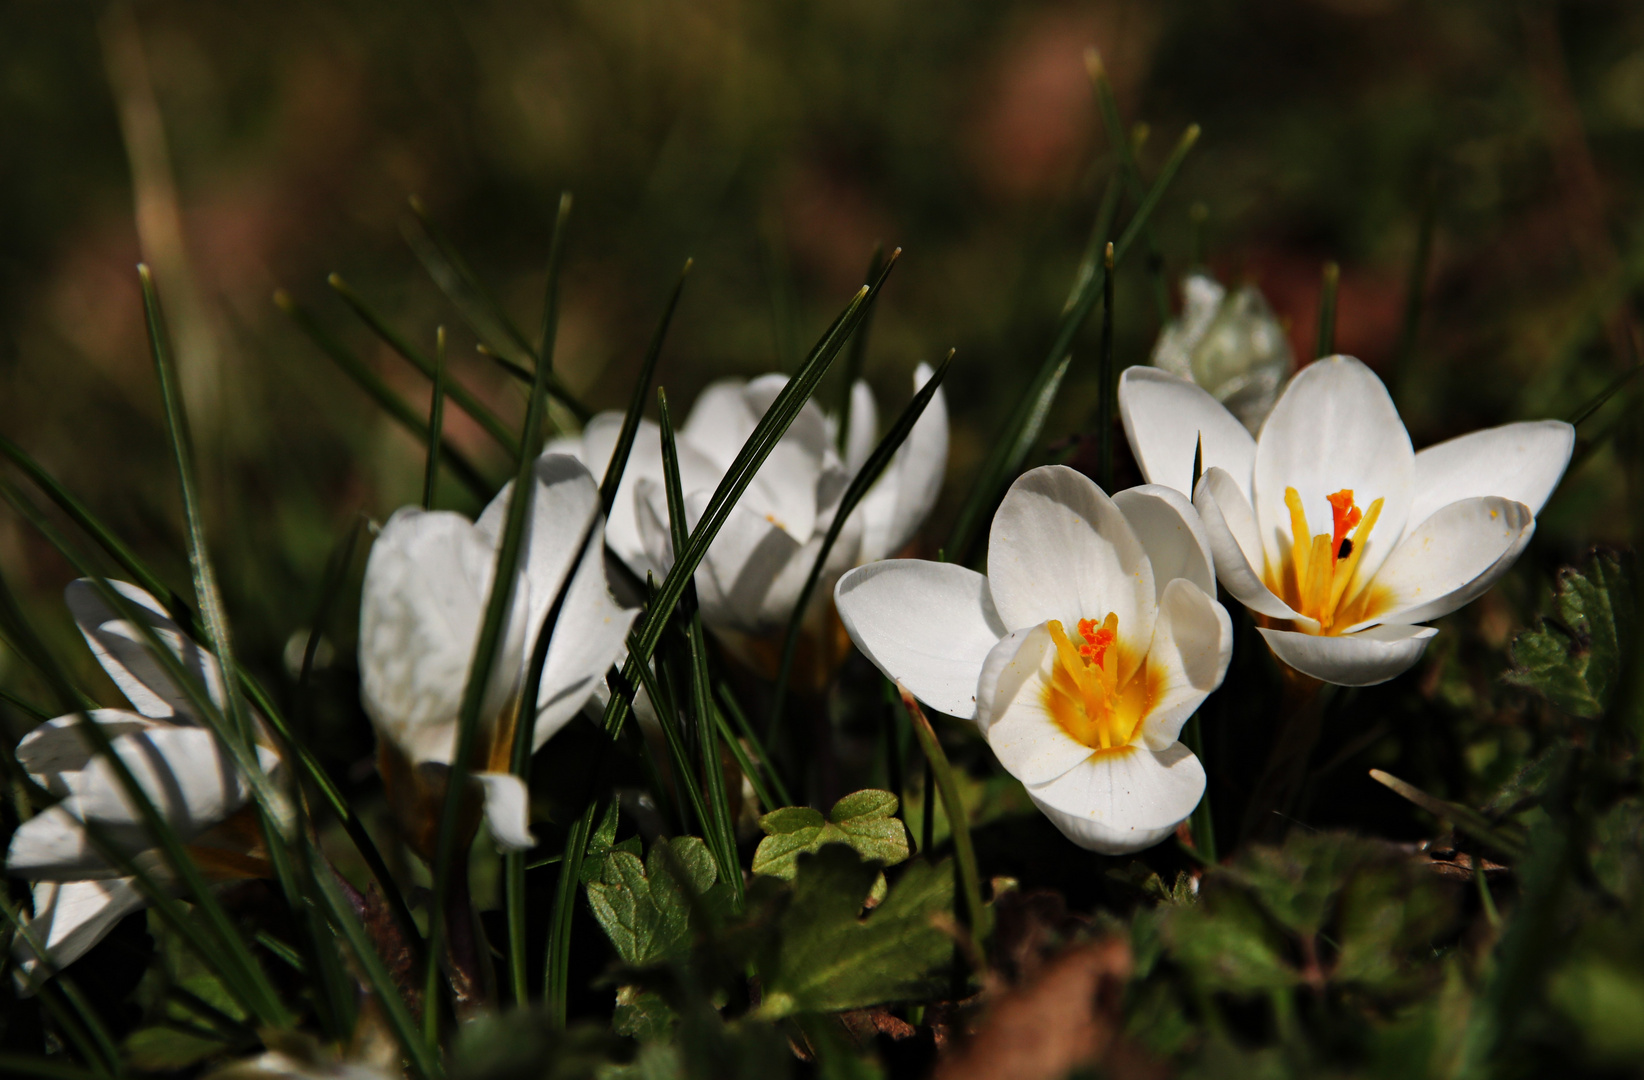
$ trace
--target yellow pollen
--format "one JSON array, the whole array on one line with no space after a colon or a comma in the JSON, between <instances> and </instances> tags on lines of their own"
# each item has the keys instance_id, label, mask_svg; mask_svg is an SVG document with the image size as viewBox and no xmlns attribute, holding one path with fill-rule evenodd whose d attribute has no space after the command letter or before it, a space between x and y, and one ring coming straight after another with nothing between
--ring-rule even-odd
<instances>
[{"instance_id":1,"label":"yellow pollen","mask_svg":"<svg viewBox=\"0 0 1644 1080\"><path fill-rule=\"evenodd\" d=\"M1142 723L1162 689L1153 685L1144 659L1123 687L1118 682L1124 645L1118 639L1117 615L1109 613L1101 623L1088 619L1079 621L1078 628L1082 644L1076 647L1059 621L1051 620L1047 626L1057 652L1052 678L1044 689L1044 705L1068 736L1098 752L1125 750L1138 738Z\"/></svg>"},{"instance_id":2,"label":"yellow pollen","mask_svg":"<svg viewBox=\"0 0 1644 1080\"><path fill-rule=\"evenodd\" d=\"M1285 498L1291 521L1292 545L1282 566L1266 566L1265 583L1294 610L1317 621L1323 634L1331 635L1366 618L1375 604L1373 590L1355 579L1366 543L1384 505L1384 498L1377 498L1362 512L1355 502L1353 490L1345 489L1327 496L1333 518L1330 531L1312 534L1299 494L1294 487L1286 487Z\"/></svg>"}]
</instances>

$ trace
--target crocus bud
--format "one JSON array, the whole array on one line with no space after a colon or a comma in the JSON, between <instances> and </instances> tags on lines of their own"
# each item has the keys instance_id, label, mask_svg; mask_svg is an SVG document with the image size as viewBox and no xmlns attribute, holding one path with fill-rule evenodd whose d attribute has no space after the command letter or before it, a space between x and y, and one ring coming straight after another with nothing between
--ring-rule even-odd
<instances>
[{"instance_id":1,"label":"crocus bud","mask_svg":"<svg viewBox=\"0 0 1644 1080\"><path fill-rule=\"evenodd\" d=\"M1197 383L1231 411L1252 433L1257 431L1276 400L1279 388L1296 367L1288 340L1264 298L1253 285L1246 285L1231 293L1206 273L1194 272L1183 279L1183 311L1162 330L1151 359L1152 365Z\"/></svg>"}]
</instances>

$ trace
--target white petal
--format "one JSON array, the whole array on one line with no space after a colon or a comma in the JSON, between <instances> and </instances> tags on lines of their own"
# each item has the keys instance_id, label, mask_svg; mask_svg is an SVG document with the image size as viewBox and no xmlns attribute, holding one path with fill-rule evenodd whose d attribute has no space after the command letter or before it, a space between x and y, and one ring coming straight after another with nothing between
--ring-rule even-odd
<instances>
[{"instance_id":1,"label":"white petal","mask_svg":"<svg viewBox=\"0 0 1644 1080\"><path fill-rule=\"evenodd\" d=\"M936 710L961 718L975 717L978 680L989 652L1006 632L992 603L985 577L960 565L915 560L893 560L869 564L842 576L833 595L841 619L856 646L888 677L903 684L915 697Z\"/></svg>"},{"instance_id":2,"label":"white petal","mask_svg":"<svg viewBox=\"0 0 1644 1080\"><path fill-rule=\"evenodd\" d=\"M1261 633L1278 659L1299 672L1330 683L1349 686L1366 686L1388 681L1413 666L1420 658L1428 642L1438 632L1432 627L1401 625L1379 625L1348 635L1329 637L1261 627Z\"/></svg>"},{"instance_id":3,"label":"white petal","mask_svg":"<svg viewBox=\"0 0 1644 1080\"><path fill-rule=\"evenodd\" d=\"M1120 491L1113 496L1113 502L1125 516L1150 561L1157 595L1161 595L1172 579L1184 578L1213 596L1216 590L1212 550L1200 516L1186 496L1172 488L1149 484Z\"/></svg>"},{"instance_id":4,"label":"white petal","mask_svg":"<svg viewBox=\"0 0 1644 1080\"><path fill-rule=\"evenodd\" d=\"M1167 838L1197 805L1205 789L1205 771L1196 757L1178 742L1162 752L1135 745L1124 752L1093 755L1087 762L1048 784L1027 789L1030 797L1063 834L1082 848L1115 856L1141 850Z\"/></svg>"},{"instance_id":5,"label":"white petal","mask_svg":"<svg viewBox=\"0 0 1644 1080\"><path fill-rule=\"evenodd\" d=\"M1536 522L1528 505L1493 496L1467 499L1445 506L1411 531L1388 558L1370 586L1380 600L1373 622L1415 623L1445 615L1478 597L1507 571L1532 537Z\"/></svg>"},{"instance_id":6,"label":"white petal","mask_svg":"<svg viewBox=\"0 0 1644 1080\"><path fill-rule=\"evenodd\" d=\"M823 537L819 535L802 544L781 527L739 504L731 510L696 574L703 619L716 628L758 635L777 633L784 628L820 550ZM833 546L813 598L818 601L828 596L839 576L855 562L860 542L860 522L849 520ZM705 493L687 500L687 510L694 530L709 498Z\"/></svg>"},{"instance_id":7,"label":"white petal","mask_svg":"<svg viewBox=\"0 0 1644 1080\"><path fill-rule=\"evenodd\" d=\"M639 610L622 607L613 600L606 581L599 524L595 526L595 536L573 580L551 638L538 695L538 711L531 749L536 750L571 720L602 684L606 670L626 654L626 636ZM541 620L531 628L532 635L540 631Z\"/></svg>"},{"instance_id":8,"label":"white petal","mask_svg":"<svg viewBox=\"0 0 1644 1080\"><path fill-rule=\"evenodd\" d=\"M747 384L742 379L724 379L710 384L699 393L683 426L678 429L679 441L688 442L711 461L721 473L728 468L755 427L760 414L752 410L744 393Z\"/></svg>"},{"instance_id":9,"label":"white petal","mask_svg":"<svg viewBox=\"0 0 1644 1080\"><path fill-rule=\"evenodd\" d=\"M455 748L457 718L494 570L494 549L479 529L458 514L405 508L392 516L373 546L366 570L362 598L359 649L362 703L381 734L393 740L414 762L449 763ZM516 587L528 602L512 604L509 626L498 652L482 708L482 719L494 718L516 688L522 664L529 595L529 584L521 577Z\"/></svg>"},{"instance_id":10,"label":"white petal","mask_svg":"<svg viewBox=\"0 0 1644 1080\"><path fill-rule=\"evenodd\" d=\"M1377 497L1385 500L1376 524L1364 546L1359 565L1360 580L1368 580L1387 557L1405 528L1412 496L1414 454L1408 434L1383 383L1368 367L1352 357L1334 356L1314 361L1291 380L1262 427L1256 450L1252 505L1268 565L1278 566L1291 544L1291 517L1284 498L1287 486L1296 488L1312 534L1330 533L1332 521L1328 495L1344 489L1352 490L1358 506L1366 510Z\"/></svg>"},{"instance_id":11,"label":"white petal","mask_svg":"<svg viewBox=\"0 0 1644 1080\"><path fill-rule=\"evenodd\" d=\"M1044 466L1025 473L1011 486L992 522L987 560L989 585L997 610L1007 628L1027 628L1053 618L1073 627L1080 618L1103 619L1107 613L1117 614L1119 639L1136 643L1137 648L1122 652L1130 666L1119 670L1120 683L1127 681L1140 660L1142 643L1151 639L1156 611L1154 580L1150 562L1123 514L1092 480L1064 466Z\"/></svg>"},{"instance_id":12,"label":"white petal","mask_svg":"<svg viewBox=\"0 0 1644 1080\"><path fill-rule=\"evenodd\" d=\"M1192 466L1200 438L1203 442L1202 468L1223 467L1248 496L1256 444L1242 423L1207 392L1188 380L1148 366L1133 366L1122 372L1118 393L1121 416L1130 446L1146 480L1191 496Z\"/></svg>"},{"instance_id":13,"label":"white petal","mask_svg":"<svg viewBox=\"0 0 1644 1080\"><path fill-rule=\"evenodd\" d=\"M117 877L115 870L92 844L82 823L60 802L42 811L20 825L13 834L7 851L6 868L9 874L34 880L78 880ZM142 830L117 830L110 827L111 840L119 843L122 850L133 852L145 849L151 842Z\"/></svg>"},{"instance_id":14,"label":"white petal","mask_svg":"<svg viewBox=\"0 0 1644 1080\"><path fill-rule=\"evenodd\" d=\"M138 712L146 716L192 723L195 711L185 695L153 655L142 632L111 609L88 578L71 582L64 591L67 605L95 657ZM211 699L221 707L225 699L214 657L186 635L149 593L127 582L113 581L109 583L133 604L138 613L178 657L185 669L206 688Z\"/></svg>"},{"instance_id":15,"label":"white petal","mask_svg":"<svg viewBox=\"0 0 1644 1080\"><path fill-rule=\"evenodd\" d=\"M130 878L120 878L98 881L42 882L33 886L35 916L27 921L27 930L13 941L13 954L21 969L20 975L33 975L41 965L50 970L60 970L84 955L125 916L145 906L146 899ZM33 992L24 986L29 980L19 977L18 984L25 994ZM35 945L45 952L43 956L35 950Z\"/></svg>"},{"instance_id":16,"label":"white petal","mask_svg":"<svg viewBox=\"0 0 1644 1080\"><path fill-rule=\"evenodd\" d=\"M563 455L542 455L533 465L536 483L521 561L520 571L531 586L527 623L533 635L570 569L581 554L580 546L591 521L599 512L599 489L587 468L579 460ZM500 543L513 486L510 480L482 513L475 526L494 547Z\"/></svg>"},{"instance_id":17,"label":"white petal","mask_svg":"<svg viewBox=\"0 0 1644 1080\"><path fill-rule=\"evenodd\" d=\"M765 517L803 544L819 529L819 508L831 500L825 495L837 496L844 484L833 485L837 490L825 494L821 489L825 471L838 463L821 410L813 401L807 401L761 466L738 505ZM751 415L762 418L788 381L784 375L766 375L749 383L743 393Z\"/></svg>"},{"instance_id":18,"label":"white petal","mask_svg":"<svg viewBox=\"0 0 1644 1080\"><path fill-rule=\"evenodd\" d=\"M498 848L504 851L521 851L531 848L535 842L529 828L529 791L523 781L512 773L494 772L481 772L472 774L483 789L485 818Z\"/></svg>"},{"instance_id":19,"label":"white petal","mask_svg":"<svg viewBox=\"0 0 1644 1080\"><path fill-rule=\"evenodd\" d=\"M849 404L849 414L846 426L845 449L845 464L848 471L853 475L860 470L878 440L878 418L876 401L870 388L865 381L857 380L852 387Z\"/></svg>"},{"instance_id":20,"label":"white petal","mask_svg":"<svg viewBox=\"0 0 1644 1080\"><path fill-rule=\"evenodd\" d=\"M1237 600L1252 611L1275 618L1298 620L1304 619L1268 588L1258 567L1265 558L1260 549L1253 510L1230 476L1220 468L1207 471L1201 479L1195 502L1213 554L1218 580Z\"/></svg>"},{"instance_id":21,"label":"white petal","mask_svg":"<svg viewBox=\"0 0 1644 1080\"><path fill-rule=\"evenodd\" d=\"M619 557L640 579L656 567L650 562L638 519L639 484L646 481L661 485L664 479L659 428L653 421L641 420L607 523L606 542ZM585 459L594 475L602 480L614 451L623 418L619 413L601 413L584 428ZM722 470L682 438L676 441L680 464L682 489L687 493L698 490L712 490L719 481Z\"/></svg>"},{"instance_id":22,"label":"white petal","mask_svg":"<svg viewBox=\"0 0 1644 1080\"><path fill-rule=\"evenodd\" d=\"M1575 438L1574 427L1562 421L1547 420L1508 424L1467 434L1424 449L1415 458L1415 491L1408 521L1413 525L1421 523L1442 507L1466 498L1493 495L1528 505L1532 514L1538 514L1560 480L1570 460Z\"/></svg>"},{"instance_id":23,"label":"white petal","mask_svg":"<svg viewBox=\"0 0 1644 1080\"><path fill-rule=\"evenodd\" d=\"M1045 624L1007 634L989 653L977 689L977 722L1002 766L1028 786L1049 783L1093 756L1092 748L1070 736L1045 706L1056 662L1056 649Z\"/></svg>"},{"instance_id":24,"label":"white petal","mask_svg":"<svg viewBox=\"0 0 1644 1080\"><path fill-rule=\"evenodd\" d=\"M213 732L202 728L163 725L118 736L111 745L150 801L181 838L189 839L224 819L245 804L250 791L227 750ZM78 772L60 774L70 796L60 805L80 819L141 830L139 808L126 798L125 790L108 760L99 754ZM272 770L280 761L271 749L257 748L264 769Z\"/></svg>"},{"instance_id":25,"label":"white petal","mask_svg":"<svg viewBox=\"0 0 1644 1080\"><path fill-rule=\"evenodd\" d=\"M82 771L97 753L91 742L78 728L82 720L76 713L45 721L29 731L19 743L15 751L18 761L35 781L58 796L65 796L70 792L61 774ZM109 709L99 709L88 712L89 718L101 727L111 740L125 734L143 731L155 726L157 722L131 712Z\"/></svg>"},{"instance_id":26,"label":"white petal","mask_svg":"<svg viewBox=\"0 0 1644 1080\"><path fill-rule=\"evenodd\" d=\"M938 389L881 477L861 503L858 512L863 518L863 543L860 558L863 562L892 557L908 544L937 502L945 475L949 440L949 425L944 393ZM934 373L930 366L921 362L915 372L915 394L919 391Z\"/></svg>"},{"instance_id":27,"label":"white petal","mask_svg":"<svg viewBox=\"0 0 1644 1080\"><path fill-rule=\"evenodd\" d=\"M1225 609L1209 593L1180 577L1168 583L1160 602L1160 611L1148 657L1148 677L1163 676L1159 696L1143 723L1142 736L1150 749L1162 751L1177 741L1182 726L1208 695L1221 685L1231 656L1233 637L1232 623Z\"/></svg>"}]
</instances>

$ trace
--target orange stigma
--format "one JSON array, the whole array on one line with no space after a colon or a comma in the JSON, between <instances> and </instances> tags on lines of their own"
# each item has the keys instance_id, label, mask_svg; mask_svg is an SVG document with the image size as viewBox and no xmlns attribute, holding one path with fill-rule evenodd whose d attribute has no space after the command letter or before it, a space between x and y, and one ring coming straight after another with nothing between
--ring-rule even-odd
<instances>
[{"instance_id":1,"label":"orange stigma","mask_svg":"<svg viewBox=\"0 0 1644 1080\"><path fill-rule=\"evenodd\" d=\"M1285 502L1291 516L1291 545L1281 566L1267 566L1264 582L1295 611L1316 621L1324 635L1339 632L1337 628L1359 622L1366 617L1374 601L1364 583L1355 581L1364 546L1385 502L1379 497L1364 512L1357 506L1353 489L1343 489L1326 496L1332 512L1332 532L1312 535L1298 491L1292 486L1285 489Z\"/></svg>"},{"instance_id":2,"label":"orange stigma","mask_svg":"<svg viewBox=\"0 0 1644 1080\"><path fill-rule=\"evenodd\" d=\"M1069 736L1096 751L1125 751L1139 736L1142 722L1163 689L1149 675L1145 659L1124 685L1119 685L1120 649L1117 615L1110 612L1100 623L1093 619L1081 619L1076 626L1083 642L1076 647L1059 621L1051 620L1047 627L1057 652L1051 679L1044 688L1045 708Z\"/></svg>"}]
</instances>

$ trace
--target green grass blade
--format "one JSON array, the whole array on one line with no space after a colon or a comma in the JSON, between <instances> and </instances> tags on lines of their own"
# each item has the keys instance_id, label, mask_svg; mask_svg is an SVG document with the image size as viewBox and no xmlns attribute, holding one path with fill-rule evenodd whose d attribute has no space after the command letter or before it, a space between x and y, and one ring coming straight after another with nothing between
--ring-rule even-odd
<instances>
[{"instance_id":1,"label":"green grass blade","mask_svg":"<svg viewBox=\"0 0 1644 1080\"><path fill-rule=\"evenodd\" d=\"M861 289L824 334L800 368L760 420L717 487L683 551L677 552L675 561L647 612L640 633L634 640L620 676L630 684L639 678L639 666L647 664L675 607L710 544L758 470L802 408L859 322L864 304L878 294L901 252L896 250L873 285ZM586 846L601 800L595 798L571 828L550 921L544 985L550 1019L563 1026L567 1004L571 918ZM632 706L621 694L613 693L601 723L608 738L616 739Z\"/></svg>"},{"instance_id":2,"label":"green grass blade","mask_svg":"<svg viewBox=\"0 0 1644 1080\"><path fill-rule=\"evenodd\" d=\"M663 732L676 784L691 812L691 817L686 819L682 807L679 822L682 832L689 833L695 827L706 833L708 819L706 806L684 738L684 730L679 718L674 697L657 678L651 663L635 666L638 682L650 699ZM637 640L630 634L630 652L637 644Z\"/></svg>"},{"instance_id":3,"label":"green grass blade","mask_svg":"<svg viewBox=\"0 0 1644 1080\"><path fill-rule=\"evenodd\" d=\"M0 451L28 476L31 482L97 543L120 567L134 578L136 583L161 601L175 617L181 612L190 612L185 601L146 567L135 553L97 519L82 502L63 486L34 459L9 439L0 435ZM192 612L188 621L177 619L186 627L192 624Z\"/></svg>"},{"instance_id":4,"label":"green grass blade","mask_svg":"<svg viewBox=\"0 0 1644 1080\"><path fill-rule=\"evenodd\" d=\"M51 719L51 714L5 689L0 689L0 700L19 710L32 719L38 722L42 722Z\"/></svg>"},{"instance_id":5,"label":"green grass blade","mask_svg":"<svg viewBox=\"0 0 1644 1080\"><path fill-rule=\"evenodd\" d=\"M326 280L342 299L390 349L410 363L429 380L434 379L437 365L417 349L404 337L387 324L386 320L337 274L333 273ZM484 429L503 448L510 460L517 458L519 451L518 441L504 422L469 390L446 372L446 391L450 398Z\"/></svg>"},{"instance_id":6,"label":"green grass blade","mask_svg":"<svg viewBox=\"0 0 1644 1080\"><path fill-rule=\"evenodd\" d=\"M410 204L420 227L405 230L406 239L437 285L457 309L484 346L498 359L511 362L506 365L529 385L538 356L536 349L507 314L497 299L434 223L419 199L413 197ZM585 422L593 415L550 370L546 378L546 392L569 409L579 422Z\"/></svg>"},{"instance_id":7,"label":"green grass blade","mask_svg":"<svg viewBox=\"0 0 1644 1080\"><path fill-rule=\"evenodd\" d=\"M1116 376L1113 353L1114 311L1114 247L1109 242L1104 250L1103 304L1098 371L1098 402L1096 422L1096 435L1099 452L1098 479L1104 492L1112 494L1114 482L1114 451L1112 433L1115 412Z\"/></svg>"},{"instance_id":8,"label":"green grass blade","mask_svg":"<svg viewBox=\"0 0 1644 1080\"><path fill-rule=\"evenodd\" d=\"M1190 817L1191 833L1196 851L1206 864L1215 865L1219 858L1208 786ZM1204 755L1200 713L1195 711L1184 726L1181 741L1204 764Z\"/></svg>"},{"instance_id":9,"label":"green grass blade","mask_svg":"<svg viewBox=\"0 0 1644 1080\"><path fill-rule=\"evenodd\" d=\"M1133 199L1144 199L1146 189L1136 157L1137 147L1123 129L1113 88L1098 50L1093 47L1086 49L1085 59L1109 143L1118 157L1121 172ZM1143 233L1147 249L1147 260L1156 312L1161 324L1168 322L1170 316L1168 291L1163 272L1163 260L1153 225L1149 221Z\"/></svg>"},{"instance_id":10,"label":"green grass blade","mask_svg":"<svg viewBox=\"0 0 1644 1080\"><path fill-rule=\"evenodd\" d=\"M1573 426L1579 426L1594 415L1644 369L1644 361L1633 365L1614 379L1601 391L1572 414L1568 421Z\"/></svg>"},{"instance_id":11,"label":"green grass blade","mask_svg":"<svg viewBox=\"0 0 1644 1080\"><path fill-rule=\"evenodd\" d=\"M133 877L165 921L183 936L223 981L236 1000L263 1023L275 1027L286 1027L291 1020L279 998L168 821L160 814L123 759L114 750L107 734L82 708L59 666L29 625L7 583L0 576L0 622L5 623L12 640L28 651L33 665L40 671L62 706L64 715L76 715L76 729L108 764L127 802L137 809L147 836L158 845L170 869L196 904L197 915L187 915L165 887L108 839L106 830L96 821L80 822L96 848L124 876ZM95 578L100 589L123 600L102 578ZM7 485L5 494L18 506L18 494ZM131 619L135 614L114 609L123 618Z\"/></svg>"},{"instance_id":12,"label":"green grass blade","mask_svg":"<svg viewBox=\"0 0 1644 1080\"><path fill-rule=\"evenodd\" d=\"M1450 822L1476 839L1488 844L1516 861L1522 860L1526 853L1525 845L1517 839L1505 835L1484 815L1464 805L1440 799L1380 769L1370 769L1371 778L1436 817Z\"/></svg>"},{"instance_id":13,"label":"green grass blade","mask_svg":"<svg viewBox=\"0 0 1644 1080\"><path fill-rule=\"evenodd\" d=\"M852 513L891 462L943 382L956 353L950 349L931 376L915 395L871 453L844 493L795 605L787 626L773 696L770 733L779 731L803 620L832 548Z\"/></svg>"},{"instance_id":14,"label":"green grass blade","mask_svg":"<svg viewBox=\"0 0 1644 1080\"><path fill-rule=\"evenodd\" d=\"M850 408L853 387L864 369L873 313L871 306L864 315L861 324L851 340L850 347L840 379L835 414L838 419L836 434L836 447L840 454L844 455L849 428ZM884 262L883 243L876 243L869 262L864 282L871 283L877 278Z\"/></svg>"},{"instance_id":15,"label":"green grass blade","mask_svg":"<svg viewBox=\"0 0 1644 1080\"><path fill-rule=\"evenodd\" d=\"M742 898L741 874L736 854L735 838L720 759L718 735L714 722L705 642L693 577L686 588L679 611L684 628L689 656L691 704L705 805L702 820L706 840L718 866L720 878L730 884L738 907ZM687 521L675 437L665 391L659 386L657 393L665 488L674 550L683 550L687 541Z\"/></svg>"},{"instance_id":16,"label":"green grass blade","mask_svg":"<svg viewBox=\"0 0 1644 1080\"><path fill-rule=\"evenodd\" d=\"M274 297L276 305L348 376L386 413L426 446L430 431L423 418L383 380L381 376L320 324L317 319L284 290L278 290ZM466 456L446 441L442 447L442 456L448 469L481 501L488 500L496 488Z\"/></svg>"},{"instance_id":17,"label":"green grass blade","mask_svg":"<svg viewBox=\"0 0 1644 1080\"><path fill-rule=\"evenodd\" d=\"M470 761L477 742L481 710L498 650L502 645L516 591L515 582L535 491L535 444L546 410L545 381L551 365L557 307L555 300L571 204L569 192L561 196L549 257L549 318L545 325L544 355L539 362L521 434L521 452L494 565L491 587L459 709L456 751L450 767L440 819L434 864L425 973L424 1033L431 1051L439 1046L437 984L445 917L457 854L457 830Z\"/></svg>"},{"instance_id":18,"label":"green grass blade","mask_svg":"<svg viewBox=\"0 0 1644 1080\"><path fill-rule=\"evenodd\" d=\"M967 815L951 766L929 721L912 695L898 684L901 699L925 756L948 817L956 864L966 908L965 922L972 940L971 956L985 963L982 942L987 934L987 911L982 905L979 873ZM927 846L920 854L930 859L927 840ZM932 820L927 796L927 822Z\"/></svg>"},{"instance_id":19,"label":"green grass blade","mask_svg":"<svg viewBox=\"0 0 1644 1080\"><path fill-rule=\"evenodd\" d=\"M770 755L754 730L744 710L740 707L728 685L722 681L717 687L717 698L723 709L735 725L736 731L758 757L758 762L771 785L771 791L779 801L769 804L771 808L794 805L792 798Z\"/></svg>"},{"instance_id":20,"label":"green grass blade","mask_svg":"<svg viewBox=\"0 0 1644 1080\"><path fill-rule=\"evenodd\" d=\"M520 697L520 718L516 724L511 752L511 771L523 781L528 781L531 749L537 711L535 707L555 630L573 582L602 519L597 516L591 519L577 547L577 552L534 638L532 653ZM504 859L505 906L509 940L510 982L516 1004L523 1006L528 1000L528 980L526 974L525 852L508 852Z\"/></svg>"},{"instance_id":21,"label":"green grass blade","mask_svg":"<svg viewBox=\"0 0 1644 1080\"><path fill-rule=\"evenodd\" d=\"M443 435L443 420L446 391L446 329L442 326L437 329L435 370L433 376L428 427L430 434L427 444L427 450L422 501L421 505L424 510L432 509L436 490L439 461L439 451Z\"/></svg>"},{"instance_id":22,"label":"green grass blade","mask_svg":"<svg viewBox=\"0 0 1644 1080\"><path fill-rule=\"evenodd\" d=\"M1331 261L1325 264L1322 274L1322 283L1314 357L1324 357L1335 354L1335 329L1337 298L1340 270L1337 262Z\"/></svg>"},{"instance_id":23,"label":"green grass blade","mask_svg":"<svg viewBox=\"0 0 1644 1080\"><path fill-rule=\"evenodd\" d=\"M0 1052L0 1074L21 1077L37 1077L41 1080L93 1080L107 1074L86 1069L56 1059L5 1052Z\"/></svg>"},{"instance_id":24,"label":"green grass blade","mask_svg":"<svg viewBox=\"0 0 1644 1080\"><path fill-rule=\"evenodd\" d=\"M82 1057L102 1076L116 1076L122 1071L118 1049L98 1016L68 979L60 975L49 983L42 972L34 984L41 1002ZM37 956L45 957L44 943L33 931L33 927L25 922L13 905L4 888L0 888L0 913L15 935L24 939Z\"/></svg>"},{"instance_id":25,"label":"green grass blade","mask_svg":"<svg viewBox=\"0 0 1644 1080\"><path fill-rule=\"evenodd\" d=\"M602 513L609 517L635 441L654 374L686 280L693 266L693 260L687 259L666 305L661 319L648 347L616 442L600 486Z\"/></svg>"},{"instance_id":26,"label":"green grass blade","mask_svg":"<svg viewBox=\"0 0 1644 1080\"><path fill-rule=\"evenodd\" d=\"M414 1074L423 1080L438 1080L444 1074L437 1052L423 1043L413 1017L354 909L334 878L334 871L324 868L323 855L315 851L310 858L323 869L317 876L317 897L323 904L330 921L347 941L368 984L374 992ZM424 1010L432 1010L436 1006L432 1000L424 1000Z\"/></svg>"},{"instance_id":27,"label":"green grass blade","mask_svg":"<svg viewBox=\"0 0 1644 1080\"><path fill-rule=\"evenodd\" d=\"M735 759L739 768L748 779L761 805L767 812L786 804L775 802L775 794L766 784L761 772L755 765L720 709L715 706L712 711L718 734Z\"/></svg>"}]
</instances>

